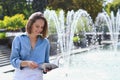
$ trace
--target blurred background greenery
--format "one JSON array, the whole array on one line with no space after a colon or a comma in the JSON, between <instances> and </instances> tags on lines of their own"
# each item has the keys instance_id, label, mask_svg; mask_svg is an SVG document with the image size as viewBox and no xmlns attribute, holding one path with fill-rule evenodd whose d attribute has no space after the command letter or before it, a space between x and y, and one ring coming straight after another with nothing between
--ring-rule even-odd
<instances>
[{"instance_id":1,"label":"blurred background greenery","mask_svg":"<svg viewBox=\"0 0 120 80\"><path fill-rule=\"evenodd\" d=\"M99 12L101 12L106 11L109 15L111 11L114 11L115 14L120 7L120 0L0 0L0 29L3 29L4 28L11 31L18 30L21 28L25 27L25 25L29 16L34 12L40 11L43 12L47 9L51 9L56 11L57 14L61 9L64 10L65 13L68 13L66 12L72 10L77 11L79 9L83 9L87 11L90 15L92 18L94 22L95 20L95 19ZM51 24L52 26L52 23Z\"/></svg>"}]
</instances>

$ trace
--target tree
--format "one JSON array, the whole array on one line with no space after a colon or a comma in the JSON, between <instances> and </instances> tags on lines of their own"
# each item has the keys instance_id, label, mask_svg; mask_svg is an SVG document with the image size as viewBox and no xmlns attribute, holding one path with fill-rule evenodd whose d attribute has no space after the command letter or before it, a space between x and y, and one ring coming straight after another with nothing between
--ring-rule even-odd
<instances>
[{"instance_id":1,"label":"tree","mask_svg":"<svg viewBox=\"0 0 120 80\"><path fill-rule=\"evenodd\" d=\"M34 12L35 12L39 11L44 12L44 10L45 10L48 3L48 1L46 0L0 0L0 12L2 9L2 16L0 13L0 17L3 16L7 16L5 15L10 16L12 16L18 13L24 14L25 16L25 18L27 18Z\"/></svg>"},{"instance_id":2,"label":"tree","mask_svg":"<svg viewBox=\"0 0 120 80\"><path fill-rule=\"evenodd\" d=\"M93 19L94 21L99 12L101 12L103 7L102 4L103 4L103 0L49 0L48 3L48 7L49 7L56 10L56 9L60 8L64 10L66 12L69 10L74 10L83 9L87 11Z\"/></svg>"},{"instance_id":3,"label":"tree","mask_svg":"<svg viewBox=\"0 0 120 80\"><path fill-rule=\"evenodd\" d=\"M89 13L93 20L95 20L95 19L99 12L103 12L102 11L103 6L102 5L103 1L101 0L74 0L74 4L76 4L76 6L79 6L78 9L80 8L85 10Z\"/></svg>"},{"instance_id":4,"label":"tree","mask_svg":"<svg viewBox=\"0 0 120 80\"><path fill-rule=\"evenodd\" d=\"M56 9L60 9L60 8L66 11L73 9L70 7L74 6L72 4L72 0L48 0L48 7L49 7L56 10Z\"/></svg>"},{"instance_id":5,"label":"tree","mask_svg":"<svg viewBox=\"0 0 120 80\"><path fill-rule=\"evenodd\" d=\"M105 7L105 9L109 15L110 14L112 10L115 14L114 14L115 16L118 10L119 8L120 10L120 0L113 0L113 2L112 3L108 3Z\"/></svg>"},{"instance_id":6,"label":"tree","mask_svg":"<svg viewBox=\"0 0 120 80\"><path fill-rule=\"evenodd\" d=\"M31 12L30 12L32 9L30 11L29 6L26 1L27 0L0 0L0 4L2 7L2 11L3 9L2 14L4 16L8 15L6 16L12 16L18 13L21 13L25 15L25 16L28 15L28 10L30 15Z\"/></svg>"},{"instance_id":7,"label":"tree","mask_svg":"<svg viewBox=\"0 0 120 80\"><path fill-rule=\"evenodd\" d=\"M44 12L44 10L45 10L48 3L47 0L33 0L32 5L33 11L35 12L39 11Z\"/></svg>"}]
</instances>

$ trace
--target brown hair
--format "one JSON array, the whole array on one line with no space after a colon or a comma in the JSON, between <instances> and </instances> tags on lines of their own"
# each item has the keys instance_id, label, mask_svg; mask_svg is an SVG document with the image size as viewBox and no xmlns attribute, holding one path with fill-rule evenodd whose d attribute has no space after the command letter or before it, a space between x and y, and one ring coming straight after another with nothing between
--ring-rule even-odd
<instances>
[{"instance_id":1,"label":"brown hair","mask_svg":"<svg viewBox=\"0 0 120 80\"><path fill-rule=\"evenodd\" d=\"M42 38L43 38L47 37L48 31L48 24L46 18L44 18L43 14L40 12L36 12L34 13L30 16L26 25L26 30L28 34L31 34L31 31L33 23L38 19L40 19L44 20L45 23L42 33L40 34Z\"/></svg>"}]
</instances>

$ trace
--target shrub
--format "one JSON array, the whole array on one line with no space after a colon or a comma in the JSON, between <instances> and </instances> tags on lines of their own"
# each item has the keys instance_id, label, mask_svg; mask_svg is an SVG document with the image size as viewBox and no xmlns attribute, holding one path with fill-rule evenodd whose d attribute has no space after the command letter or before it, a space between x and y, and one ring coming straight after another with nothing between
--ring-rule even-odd
<instances>
[{"instance_id":1,"label":"shrub","mask_svg":"<svg viewBox=\"0 0 120 80\"><path fill-rule=\"evenodd\" d=\"M0 39L5 39L6 38L6 34L4 33L0 33Z\"/></svg>"},{"instance_id":2,"label":"shrub","mask_svg":"<svg viewBox=\"0 0 120 80\"><path fill-rule=\"evenodd\" d=\"M5 16L4 19L4 23L5 27L9 30L15 30L20 29L24 27L25 27L27 20L23 19L25 18L23 14L17 14L11 17Z\"/></svg>"},{"instance_id":3,"label":"shrub","mask_svg":"<svg viewBox=\"0 0 120 80\"><path fill-rule=\"evenodd\" d=\"M0 21L0 29L6 28L5 27L4 23L1 19Z\"/></svg>"},{"instance_id":4,"label":"shrub","mask_svg":"<svg viewBox=\"0 0 120 80\"><path fill-rule=\"evenodd\" d=\"M73 38L73 42L78 42L80 40L79 36L74 36Z\"/></svg>"}]
</instances>

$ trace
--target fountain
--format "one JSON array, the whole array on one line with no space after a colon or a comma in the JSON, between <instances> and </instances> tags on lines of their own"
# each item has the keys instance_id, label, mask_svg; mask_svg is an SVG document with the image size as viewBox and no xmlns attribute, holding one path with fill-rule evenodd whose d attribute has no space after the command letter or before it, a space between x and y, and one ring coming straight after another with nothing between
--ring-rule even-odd
<instances>
[{"instance_id":1,"label":"fountain","mask_svg":"<svg viewBox=\"0 0 120 80\"><path fill-rule=\"evenodd\" d=\"M99 25L99 27L101 27L104 28L105 26L107 26L108 30L109 33L108 34L110 35L110 39L112 43L112 48L114 48L115 52L117 48L118 40L120 40L118 39L119 38L119 32L120 32L120 22L119 21L120 21L120 10L119 9L117 13L116 16L114 16L115 15L113 12L111 12L110 16L106 12L99 13L96 19L96 23L95 24L96 24L96 26ZM101 22L101 23L100 23ZM99 25L100 24L100 25ZM103 30L102 31L103 31Z\"/></svg>"},{"instance_id":2,"label":"fountain","mask_svg":"<svg viewBox=\"0 0 120 80\"><path fill-rule=\"evenodd\" d=\"M95 35L93 38L96 36L96 29L89 14L84 10L81 10L81 9L75 12L72 10L73 11L68 11L66 18L66 21L65 19L64 12L65 11L61 10L58 15L54 10L46 10L44 13L45 16L48 20L48 24L51 25L51 24L50 23L51 21L55 23L53 24L56 28L56 30L58 37L58 42L60 45L61 56L56 59L59 61L59 68L49 72L48 73L44 75L45 80L84 80L119 80L120 78L120 73L119 75L120 69L120 63L119 65L120 59L120 55L117 51L116 54L117 55L114 55L114 51L111 49L95 48L95 46L88 46L90 47L86 49L85 52L80 52L84 49L73 50L73 43L72 39L75 33L79 32L78 28L76 27L78 24L79 22L82 26L86 25L87 24L88 31L87 32L83 26L82 31L85 33L88 32ZM113 32L114 27L111 31L111 25L110 21L112 22L108 16L109 15L102 15L104 14L103 12L101 16L98 16L97 19L99 19L106 20L106 23L110 25L108 25L110 29L111 39L112 40L114 41L114 44L118 42L117 41L116 32ZM120 15L118 11L118 17L117 15L115 23L116 22L120 19L119 15ZM88 23L84 24L84 20L82 20L83 16L87 21L87 22ZM119 28L120 23L116 23ZM111 15L113 18L112 12ZM118 32L119 31L118 29L117 27ZM97 25L97 20L96 23ZM116 39L115 41L113 40ZM114 31L116 31L115 29ZM103 16L105 17L102 17Z\"/></svg>"},{"instance_id":3,"label":"fountain","mask_svg":"<svg viewBox=\"0 0 120 80\"><path fill-rule=\"evenodd\" d=\"M77 24L80 23L82 23L80 24L84 27L82 29L84 30L82 30L85 34L85 30L84 25L88 26L87 29L88 27L88 31L95 32L95 27L92 28L93 23L91 18L88 13L84 10L81 9L75 12L72 10L73 11L68 11L66 18L66 20L65 19L64 12L62 9L57 16L56 12L53 10L46 10L44 13L45 16L48 20L48 24L51 25L50 22L52 21L54 22L54 26L56 27L58 38L58 42L60 45L61 52L65 62L67 61L68 62L67 66L69 65L69 61L70 61L69 57L67 59L67 55L68 56L70 56L73 44L73 37L76 31L77 34L79 31L80 30L76 29ZM87 22L85 25L84 22L81 18L83 18L87 20ZM66 64L67 63L63 64L66 65ZM66 21L66 23L64 22Z\"/></svg>"}]
</instances>

